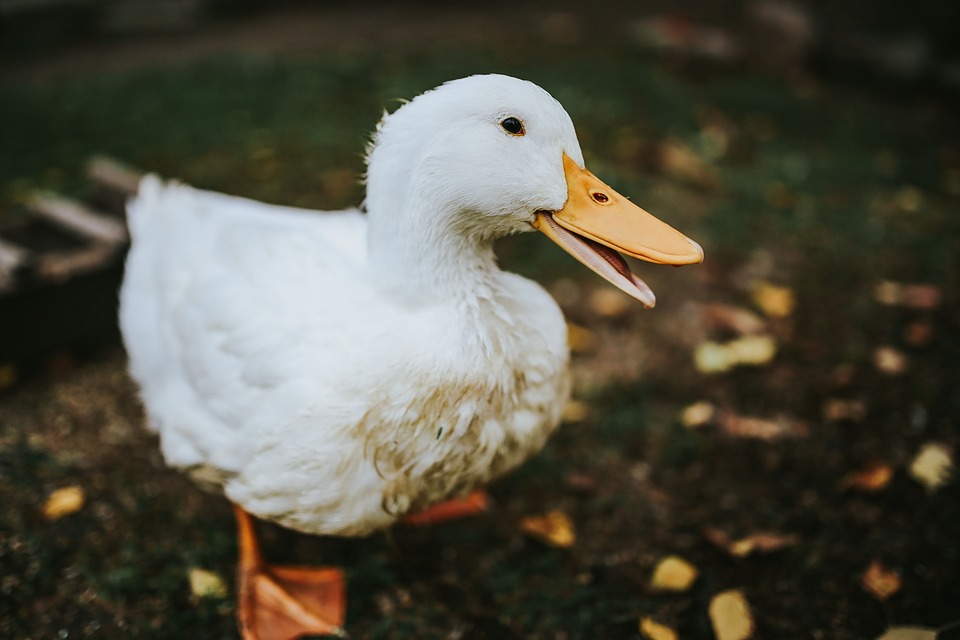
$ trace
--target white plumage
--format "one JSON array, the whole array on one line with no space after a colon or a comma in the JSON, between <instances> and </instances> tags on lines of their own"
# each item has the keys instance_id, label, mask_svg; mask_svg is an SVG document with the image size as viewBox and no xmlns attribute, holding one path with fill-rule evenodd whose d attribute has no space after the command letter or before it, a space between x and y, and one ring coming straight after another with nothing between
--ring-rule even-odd
<instances>
[{"instance_id":1,"label":"white plumage","mask_svg":"<svg viewBox=\"0 0 960 640\"><path fill-rule=\"evenodd\" d=\"M269 205L146 178L128 210L132 244L121 294L121 325L133 376L139 384L151 427L159 433L166 462L218 487L249 513L313 534L362 535L389 525L403 514L469 491L514 467L540 448L557 424L569 391L565 324L558 306L538 284L497 269L491 243L501 235L528 230L538 211L558 211L567 199L562 154L584 164L571 120L557 102L536 85L503 76L476 76L447 84L408 103L382 121L369 151L366 211L316 212ZM522 120L523 136L509 135L500 124L507 115Z\"/></svg>"}]
</instances>

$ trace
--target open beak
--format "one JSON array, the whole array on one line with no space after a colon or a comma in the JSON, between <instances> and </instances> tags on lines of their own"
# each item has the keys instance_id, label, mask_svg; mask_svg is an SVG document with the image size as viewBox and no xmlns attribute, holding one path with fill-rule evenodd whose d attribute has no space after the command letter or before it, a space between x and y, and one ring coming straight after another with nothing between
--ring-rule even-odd
<instances>
[{"instance_id":1,"label":"open beak","mask_svg":"<svg viewBox=\"0 0 960 640\"><path fill-rule=\"evenodd\" d=\"M620 289L640 301L649 309L655 305L655 297L649 286L631 272L621 253L650 262L677 266L702 262L703 251L699 244L693 241L622 196L585 169L581 168L564 152L563 163L568 189L568 199L561 210L553 212L539 211L532 224L578 260Z\"/></svg>"}]
</instances>

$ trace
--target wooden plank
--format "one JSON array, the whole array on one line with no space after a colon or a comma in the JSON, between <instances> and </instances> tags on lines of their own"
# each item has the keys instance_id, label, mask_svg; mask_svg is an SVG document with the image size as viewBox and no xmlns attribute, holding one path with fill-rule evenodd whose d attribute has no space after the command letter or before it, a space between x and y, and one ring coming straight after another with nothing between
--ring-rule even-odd
<instances>
[{"instance_id":1,"label":"wooden plank","mask_svg":"<svg viewBox=\"0 0 960 640\"><path fill-rule=\"evenodd\" d=\"M36 276L49 282L60 282L68 280L82 273L103 269L117 261L115 257L119 251L116 247L102 244L79 250L44 255L37 260L35 270Z\"/></svg>"},{"instance_id":2,"label":"wooden plank","mask_svg":"<svg viewBox=\"0 0 960 640\"><path fill-rule=\"evenodd\" d=\"M34 213L54 224L90 240L115 245L128 243L128 232L122 222L92 210L81 203L61 197L38 195L28 202L28 208Z\"/></svg>"},{"instance_id":3,"label":"wooden plank","mask_svg":"<svg viewBox=\"0 0 960 640\"><path fill-rule=\"evenodd\" d=\"M0 238L0 295L9 290L13 289L16 283L18 273L22 268L28 264L30 257L30 252L24 248L12 242Z\"/></svg>"},{"instance_id":4,"label":"wooden plank","mask_svg":"<svg viewBox=\"0 0 960 640\"><path fill-rule=\"evenodd\" d=\"M29 256L29 251L18 245L0 237L0 273L11 273L23 265L27 260Z\"/></svg>"},{"instance_id":5,"label":"wooden plank","mask_svg":"<svg viewBox=\"0 0 960 640\"><path fill-rule=\"evenodd\" d=\"M142 175L141 173L111 158L104 156L93 156L88 160L86 169L88 178L97 186L129 197L137 193Z\"/></svg>"}]
</instances>

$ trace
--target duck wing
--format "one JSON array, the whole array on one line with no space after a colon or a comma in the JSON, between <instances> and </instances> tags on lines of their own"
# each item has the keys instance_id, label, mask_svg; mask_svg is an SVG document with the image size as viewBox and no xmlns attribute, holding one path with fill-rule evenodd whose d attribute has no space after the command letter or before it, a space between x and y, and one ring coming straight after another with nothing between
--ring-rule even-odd
<instances>
[{"instance_id":1,"label":"duck wing","mask_svg":"<svg viewBox=\"0 0 960 640\"><path fill-rule=\"evenodd\" d=\"M120 322L132 374L139 384L150 424L161 436L164 456L170 464L182 467L211 466L227 477L239 470L248 454L241 431L254 423L284 421L299 411L324 378L357 327L357 319L377 303L366 274L366 216L356 210L320 212L276 206L172 184L148 176L127 209L132 241L121 292Z\"/></svg>"}]
</instances>

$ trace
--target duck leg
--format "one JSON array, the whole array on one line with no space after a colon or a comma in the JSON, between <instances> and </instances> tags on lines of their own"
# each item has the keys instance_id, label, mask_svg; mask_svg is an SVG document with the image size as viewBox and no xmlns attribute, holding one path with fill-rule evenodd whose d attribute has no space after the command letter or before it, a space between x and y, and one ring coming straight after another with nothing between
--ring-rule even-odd
<instances>
[{"instance_id":1,"label":"duck leg","mask_svg":"<svg viewBox=\"0 0 960 640\"><path fill-rule=\"evenodd\" d=\"M236 504L234 508L237 522L239 554L238 581L238 614L240 630L244 640L291 640L303 635L342 635L342 626L345 615L345 585L342 572L339 568L325 567L320 568L277 566L268 565L263 561L252 517Z\"/></svg>"},{"instance_id":2,"label":"duck leg","mask_svg":"<svg viewBox=\"0 0 960 640\"><path fill-rule=\"evenodd\" d=\"M478 490L473 492L462 498L451 500L433 505L420 512L405 516L401 522L406 525L430 525L480 514L487 510L489 498L486 492Z\"/></svg>"}]
</instances>

